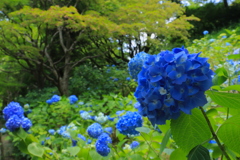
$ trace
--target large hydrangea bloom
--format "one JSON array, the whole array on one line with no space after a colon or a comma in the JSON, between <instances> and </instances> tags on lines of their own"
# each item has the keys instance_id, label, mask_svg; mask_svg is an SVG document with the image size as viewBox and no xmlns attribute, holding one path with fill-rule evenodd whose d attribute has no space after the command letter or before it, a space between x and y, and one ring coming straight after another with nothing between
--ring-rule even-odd
<instances>
[{"instance_id":1,"label":"large hydrangea bloom","mask_svg":"<svg viewBox=\"0 0 240 160\"><path fill-rule=\"evenodd\" d=\"M110 152L110 148L108 146L109 143L112 143L111 137L106 133L102 133L98 138L95 144L96 151L102 156L107 156Z\"/></svg>"},{"instance_id":2,"label":"large hydrangea bloom","mask_svg":"<svg viewBox=\"0 0 240 160\"><path fill-rule=\"evenodd\" d=\"M98 138L103 132L102 126L98 123L94 123L88 127L87 130L89 136L93 138Z\"/></svg>"},{"instance_id":3,"label":"large hydrangea bloom","mask_svg":"<svg viewBox=\"0 0 240 160\"><path fill-rule=\"evenodd\" d=\"M56 102L60 101L61 97L57 95L53 95L50 100L49 98L46 102L46 103L51 104L55 102Z\"/></svg>"},{"instance_id":4,"label":"large hydrangea bloom","mask_svg":"<svg viewBox=\"0 0 240 160\"><path fill-rule=\"evenodd\" d=\"M141 71L143 64L148 58L150 55L144 52L142 52L138 53L135 57L132 58L128 64L128 66L129 72L132 78L137 80L137 76L140 71Z\"/></svg>"},{"instance_id":5,"label":"large hydrangea bloom","mask_svg":"<svg viewBox=\"0 0 240 160\"><path fill-rule=\"evenodd\" d=\"M209 68L210 66L206 58L199 57L200 53L194 54L189 54L187 50L183 48L175 48L171 51L163 51L157 55L150 55L143 65L141 72L138 75L138 86L134 94L138 101L135 105L139 112L143 116L147 116L153 125L158 124L165 124L166 120L178 118L180 114L180 110L188 114L191 114L191 109L196 107L205 105L207 102L204 92L209 89L212 85L212 78L213 72Z\"/></svg>"},{"instance_id":6,"label":"large hydrangea bloom","mask_svg":"<svg viewBox=\"0 0 240 160\"><path fill-rule=\"evenodd\" d=\"M16 115L20 118L22 118L24 115L24 111L23 109L18 102L11 102L3 109L4 119L7 121L11 116Z\"/></svg>"},{"instance_id":7,"label":"large hydrangea bloom","mask_svg":"<svg viewBox=\"0 0 240 160\"><path fill-rule=\"evenodd\" d=\"M68 97L68 98L70 102L70 104L73 104L78 101L78 99L76 95L72 95Z\"/></svg>"},{"instance_id":8,"label":"large hydrangea bloom","mask_svg":"<svg viewBox=\"0 0 240 160\"><path fill-rule=\"evenodd\" d=\"M10 117L7 121L5 125L7 128L8 129L12 132L21 127L22 123L22 119L17 116L18 115L14 115Z\"/></svg>"},{"instance_id":9,"label":"large hydrangea bloom","mask_svg":"<svg viewBox=\"0 0 240 160\"><path fill-rule=\"evenodd\" d=\"M136 112L132 112L128 111L126 114L120 117L116 125L117 130L122 134L127 135L136 135L140 133L134 129L138 127L142 127L142 125L143 121L141 116L140 114Z\"/></svg>"}]
</instances>

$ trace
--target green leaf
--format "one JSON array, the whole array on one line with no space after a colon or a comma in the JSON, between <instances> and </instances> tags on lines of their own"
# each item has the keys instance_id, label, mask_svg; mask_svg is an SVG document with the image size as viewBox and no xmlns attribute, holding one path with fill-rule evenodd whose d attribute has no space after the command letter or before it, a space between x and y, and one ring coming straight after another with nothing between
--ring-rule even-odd
<instances>
[{"instance_id":1,"label":"green leaf","mask_svg":"<svg viewBox=\"0 0 240 160\"><path fill-rule=\"evenodd\" d=\"M240 85L232 85L225 88L221 88L220 86L213 86L210 88L215 89L219 91L226 91L235 90L240 92Z\"/></svg>"},{"instance_id":2,"label":"green leaf","mask_svg":"<svg viewBox=\"0 0 240 160\"><path fill-rule=\"evenodd\" d=\"M134 154L128 157L132 160L142 160L142 156L138 154Z\"/></svg>"},{"instance_id":3,"label":"green leaf","mask_svg":"<svg viewBox=\"0 0 240 160\"><path fill-rule=\"evenodd\" d=\"M97 160L101 159L101 155L98 154L95 150L91 150L89 153L91 157L93 160Z\"/></svg>"},{"instance_id":4,"label":"green leaf","mask_svg":"<svg viewBox=\"0 0 240 160\"><path fill-rule=\"evenodd\" d=\"M162 142L160 146L160 155L162 153L166 146L169 140L169 138L171 134L171 129L169 129L164 136Z\"/></svg>"},{"instance_id":5,"label":"green leaf","mask_svg":"<svg viewBox=\"0 0 240 160\"><path fill-rule=\"evenodd\" d=\"M146 134L150 133L151 129L146 127L138 127L134 130L141 132L148 133Z\"/></svg>"},{"instance_id":6,"label":"green leaf","mask_svg":"<svg viewBox=\"0 0 240 160\"><path fill-rule=\"evenodd\" d=\"M222 154L222 153L221 149L217 146L213 148L212 157L213 158L219 158Z\"/></svg>"},{"instance_id":7,"label":"green leaf","mask_svg":"<svg viewBox=\"0 0 240 160\"><path fill-rule=\"evenodd\" d=\"M240 153L240 120L240 115L235 115L224 122L220 127L217 133L218 136L223 143L230 149L236 152L236 153Z\"/></svg>"},{"instance_id":8,"label":"green leaf","mask_svg":"<svg viewBox=\"0 0 240 160\"><path fill-rule=\"evenodd\" d=\"M213 99L211 100L213 101L219 105L221 105L223 107L231 108L240 109L240 94L231 93L221 92L209 91L204 92L211 97L209 98Z\"/></svg>"},{"instance_id":9,"label":"green leaf","mask_svg":"<svg viewBox=\"0 0 240 160\"><path fill-rule=\"evenodd\" d=\"M25 140L28 135L25 130L20 127L15 133L14 131L14 134L24 140Z\"/></svg>"},{"instance_id":10,"label":"green leaf","mask_svg":"<svg viewBox=\"0 0 240 160\"><path fill-rule=\"evenodd\" d=\"M80 147L76 146L74 147L68 147L67 149L69 153L73 156L77 155L79 153L80 149Z\"/></svg>"},{"instance_id":11,"label":"green leaf","mask_svg":"<svg viewBox=\"0 0 240 160\"><path fill-rule=\"evenodd\" d=\"M210 157L208 149L207 149L204 147L200 145L198 145L192 149L189 153L187 157L188 157L188 160L210 160Z\"/></svg>"},{"instance_id":12,"label":"green leaf","mask_svg":"<svg viewBox=\"0 0 240 160\"><path fill-rule=\"evenodd\" d=\"M21 140L18 145L19 150L23 153L28 154L29 154L29 151L27 149L27 144L22 140Z\"/></svg>"},{"instance_id":13,"label":"green leaf","mask_svg":"<svg viewBox=\"0 0 240 160\"><path fill-rule=\"evenodd\" d=\"M236 60L240 59L240 54L231 54L233 55L229 55L228 58L229 59L236 59Z\"/></svg>"},{"instance_id":14,"label":"green leaf","mask_svg":"<svg viewBox=\"0 0 240 160\"><path fill-rule=\"evenodd\" d=\"M185 152L183 151L179 148L175 150L171 153L170 158L170 160L186 160L187 158Z\"/></svg>"},{"instance_id":15,"label":"green leaf","mask_svg":"<svg viewBox=\"0 0 240 160\"><path fill-rule=\"evenodd\" d=\"M228 77L228 75L226 70L223 66L222 68L218 68L215 72L216 74L213 79L213 84L216 85L220 85L226 81Z\"/></svg>"},{"instance_id":16,"label":"green leaf","mask_svg":"<svg viewBox=\"0 0 240 160\"><path fill-rule=\"evenodd\" d=\"M30 153L35 156L42 158L44 152L44 148L39 144L35 142L34 142L30 144L29 144L27 148Z\"/></svg>"},{"instance_id":17,"label":"green leaf","mask_svg":"<svg viewBox=\"0 0 240 160\"><path fill-rule=\"evenodd\" d=\"M201 144L202 143L211 137L211 133L206 121L203 115L199 109L197 108L196 108L192 110L192 115L184 114L186 113L181 113L180 117L177 119L172 119L171 122L171 130L173 137L173 138L178 146L184 151L188 152L197 145Z\"/></svg>"}]
</instances>

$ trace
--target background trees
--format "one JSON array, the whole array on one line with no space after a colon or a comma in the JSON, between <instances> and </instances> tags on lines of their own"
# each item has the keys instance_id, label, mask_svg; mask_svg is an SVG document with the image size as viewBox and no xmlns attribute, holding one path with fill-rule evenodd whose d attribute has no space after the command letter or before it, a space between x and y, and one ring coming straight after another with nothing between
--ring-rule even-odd
<instances>
[{"instance_id":1,"label":"background trees","mask_svg":"<svg viewBox=\"0 0 240 160\"><path fill-rule=\"evenodd\" d=\"M17 61L19 65L31 74L34 78L34 82L39 89L44 88L48 81L57 87L61 95L68 95L68 82L73 68L91 59L92 64L100 66L107 64L105 63L119 64L119 60L128 61L128 58L133 56L140 51L150 51L156 49L155 44L162 45L172 38L176 38L186 40L188 35L187 30L193 26L187 21L192 20L197 20L197 18L183 16L184 10L180 5L169 2L160 3L156 0L151 0L146 3L144 0L138 1L101 1L103 0L96 1L28 1L15 1L15 3L6 1L1 2L3 20L0 23L0 48L1 54L9 56Z\"/></svg>"}]
</instances>

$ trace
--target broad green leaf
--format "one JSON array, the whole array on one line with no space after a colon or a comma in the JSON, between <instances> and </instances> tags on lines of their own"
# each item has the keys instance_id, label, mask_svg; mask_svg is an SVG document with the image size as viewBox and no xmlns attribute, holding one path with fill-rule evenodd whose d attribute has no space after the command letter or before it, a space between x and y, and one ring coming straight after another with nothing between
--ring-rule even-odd
<instances>
[{"instance_id":1,"label":"broad green leaf","mask_svg":"<svg viewBox=\"0 0 240 160\"><path fill-rule=\"evenodd\" d=\"M233 85L223 88L219 87L221 86L213 86L210 88L215 89L219 91L228 91L233 90L240 91L240 85Z\"/></svg>"},{"instance_id":2,"label":"broad green leaf","mask_svg":"<svg viewBox=\"0 0 240 160\"><path fill-rule=\"evenodd\" d=\"M28 150L32 155L42 158L44 151L43 147L39 144L35 142L34 142L30 144L29 143L27 150L28 148Z\"/></svg>"},{"instance_id":3,"label":"broad green leaf","mask_svg":"<svg viewBox=\"0 0 240 160\"><path fill-rule=\"evenodd\" d=\"M192 115L184 114L186 113L181 113L180 117L177 119L172 119L171 122L171 130L173 137L173 138L178 146L184 151L188 152L197 145L201 144L202 143L211 137L211 133L206 121L203 115L199 109L197 108L196 108L192 110Z\"/></svg>"},{"instance_id":4,"label":"broad green leaf","mask_svg":"<svg viewBox=\"0 0 240 160\"><path fill-rule=\"evenodd\" d=\"M134 130L141 132L147 133L147 134L152 130L146 127L138 127Z\"/></svg>"},{"instance_id":5,"label":"broad green leaf","mask_svg":"<svg viewBox=\"0 0 240 160\"><path fill-rule=\"evenodd\" d=\"M28 147L26 143L22 140L21 140L18 145L19 150L24 153L27 154L29 154L29 151L27 149Z\"/></svg>"},{"instance_id":6,"label":"broad green leaf","mask_svg":"<svg viewBox=\"0 0 240 160\"><path fill-rule=\"evenodd\" d=\"M234 59L239 60L240 58L240 54L231 54L233 55L229 55L228 58L229 59Z\"/></svg>"},{"instance_id":7,"label":"broad green leaf","mask_svg":"<svg viewBox=\"0 0 240 160\"><path fill-rule=\"evenodd\" d=\"M185 152L183 151L179 148L175 150L171 153L170 158L170 160L187 160L187 158Z\"/></svg>"},{"instance_id":8,"label":"broad green leaf","mask_svg":"<svg viewBox=\"0 0 240 160\"><path fill-rule=\"evenodd\" d=\"M216 85L220 85L226 81L228 77L228 75L226 70L223 66L222 68L218 68L215 72L216 74L213 79L213 84Z\"/></svg>"},{"instance_id":9,"label":"broad green leaf","mask_svg":"<svg viewBox=\"0 0 240 160\"><path fill-rule=\"evenodd\" d=\"M97 160L101 159L101 155L96 152L95 150L91 150L89 153L91 157L93 160Z\"/></svg>"},{"instance_id":10,"label":"broad green leaf","mask_svg":"<svg viewBox=\"0 0 240 160\"><path fill-rule=\"evenodd\" d=\"M211 97L212 101L213 101L219 105L221 105L223 107L231 108L240 109L240 94L231 93L221 92L209 91L204 92Z\"/></svg>"},{"instance_id":11,"label":"broad green leaf","mask_svg":"<svg viewBox=\"0 0 240 160\"><path fill-rule=\"evenodd\" d=\"M217 134L222 142L230 149L236 152L236 153L240 153L240 120L240 115L235 115L224 122L220 127L217 133Z\"/></svg>"},{"instance_id":12,"label":"broad green leaf","mask_svg":"<svg viewBox=\"0 0 240 160\"><path fill-rule=\"evenodd\" d=\"M164 136L160 146L160 155L162 153L166 146L169 140L169 138L171 134L171 129L169 129Z\"/></svg>"},{"instance_id":13,"label":"broad green leaf","mask_svg":"<svg viewBox=\"0 0 240 160\"><path fill-rule=\"evenodd\" d=\"M221 149L217 146L213 148L212 157L213 158L217 158L221 156L222 154L222 153Z\"/></svg>"},{"instance_id":14,"label":"broad green leaf","mask_svg":"<svg viewBox=\"0 0 240 160\"><path fill-rule=\"evenodd\" d=\"M81 149L77 146L73 147L68 147L67 149L69 153L73 156L77 155L80 150Z\"/></svg>"},{"instance_id":15,"label":"broad green leaf","mask_svg":"<svg viewBox=\"0 0 240 160\"><path fill-rule=\"evenodd\" d=\"M141 155L137 154L134 154L128 157L132 160L142 160L143 159Z\"/></svg>"},{"instance_id":16,"label":"broad green leaf","mask_svg":"<svg viewBox=\"0 0 240 160\"><path fill-rule=\"evenodd\" d=\"M14 134L24 140L25 140L28 135L25 130L20 127L15 133L14 131Z\"/></svg>"},{"instance_id":17,"label":"broad green leaf","mask_svg":"<svg viewBox=\"0 0 240 160\"><path fill-rule=\"evenodd\" d=\"M189 153L187 157L188 157L188 160L211 160L210 157L208 149L207 149L204 147L200 145L198 145L192 149Z\"/></svg>"}]
</instances>

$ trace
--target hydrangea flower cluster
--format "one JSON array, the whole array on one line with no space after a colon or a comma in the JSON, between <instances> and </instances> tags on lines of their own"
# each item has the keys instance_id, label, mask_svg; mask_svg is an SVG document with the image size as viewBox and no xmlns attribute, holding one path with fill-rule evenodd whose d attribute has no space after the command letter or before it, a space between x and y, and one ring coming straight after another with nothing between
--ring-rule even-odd
<instances>
[{"instance_id":1,"label":"hydrangea flower cluster","mask_svg":"<svg viewBox=\"0 0 240 160\"><path fill-rule=\"evenodd\" d=\"M55 131L54 129L50 129L48 130L49 134L54 135Z\"/></svg>"},{"instance_id":2,"label":"hydrangea flower cluster","mask_svg":"<svg viewBox=\"0 0 240 160\"><path fill-rule=\"evenodd\" d=\"M102 133L98 138L95 144L96 151L102 156L108 156L108 155L110 152L110 148L108 146L109 143L112 143L111 137L106 133Z\"/></svg>"},{"instance_id":3,"label":"hydrangea flower cluster","mask_svg":"<svg viewBox=\"0 0 240 160\"><path fill-rule=\"evenodd\" d=\"M102 126L98 123L94 123L88 127L87 130L89 136L93 138L98 138L103 132Z\"/></svg>"},{"instance_id":4,"label":"hydrangea flower cluster","mask_svg":"<svg viewBox=\"0 0 240 160\"><path fill-rule=\"evenodd\" d=\"M199 57L200 53L194 54L189 54L187 50L183 47L181 48L175 48L171 51L163 51L157 55L150 55L148 59L145 62L140 73L138 75L138 86L134 94L138 101L135 105L139 112L143 116L147 116L153 125L158 124L165 124L166 120L179 118L180 112L181 111L191 115L191 109L201 106L205 105L207 102L204 92L209 89L212 85L212 78L213 72L209 69L210 65L207 61L209 59L205 58Z\"/></svg>"},{"instance_id":5,"label":"hydrangea flower cluster","mask_svg":"<svg viewBox=\"0 0 240 160\"><path fill-rule=\"evenodd\" d=\"M81 117L86 120L88 119L92 119L92 116L88 113L90 112L86 111L80 110L82 111L79 111Z\"/></svg>"},{"instance_id":6,"label":"hydrangea flower cluster","mask_svg":"<svg viewBox=\"0 0 240 160\"><path fill-rule=\"evenodd\" d=\"M78 97L77 99L76 95L72 95L68 97L68 98L70 102L70 104L73 104L78 101Z\"/></svg>"},{"instance_id":7,"label":"hydrangea flower cluster","mask_svg":"<svg viewBox=\"0 0 240 160\"><path fill-rule=\"evenodd\" d=\"M122 134L127 135L137 135L140 133L134 129L138 127L142 127L142 125L143 121L141 115L139 113L135 112L128 111L126 114L120 117L116 125L117 130Z\"/></svg>"},{"instance_id":8,"label":"hydrangea flower cluster","mask_svg":"<svg viewBox=\"0 0 240 160\"><path fill-rule=\"evenodd\" d=\"M95 116L94 120L99 123L103 123L107 121L108 120L108 116L103 116L105 115L101 112L97 115L99 116Z\"/></svg>"},{"instance_id":9,"label":"hydrangea flower cluster","mask_svg":"<svg viewBox=\"0 0 240 160\"><path fill-rule=\"evenodd\" d=\"M137 76L140 71L141 71L143 64L148 58L150 55L144 52L141 52L139 53L132 58L128 64L128 66L129 72L132 78L137 80Z\"/></svg>"},{"instance_id":10,"label":"hydrangea flower cluster","mask_svg":"<svg viewBox=\"0 0 240 160\"><path fill-rule=\"evenodd\" d=\"M61 97L57 95L53 95L52 98L47 100L46 103L51 104L55 102L56 102L60 101Z\"/></svg>"},{"instance_id":11,"label":"hydrangea flower cluster","mask_svg":"<svg viewBox=\"0 0 240 160\"><path fill-rule=\"evenodd\" d=\"M203 30L203 34L206 35L209 33L206 29L204 32Z\"/></svg>"},{"instance_id":12,"label":"hydrangea flower cluster","mask_svg":"<svg viewBox=\"0 0 240 160\"><path fill-rule=\"evenodd\" d=\"M21 127L26 131L28 131L32 125L31 121L28 118L24 117L24 111L22 107L21 107L19 103L15 102L11 102L3 109L4 119L7 121L5 125L11 132L12 130L12 132Z\"/></svg>"},{"instance_id":13,"label":"hydrangea flower cluster","mask_svg":"<svg viewBox=\"0 0 240 160\"><path fill-rule=\"evenodd\" d=\"M130 145L131 149L133 149L139 146L141 144L137 141L133 141Z\"/></svg>"},{"instance_id":14,"label":"hydrangea flower cluster","mask_svg":"<svg viewBox=\"0 0 240 160\"><path fill-rule=\"evenodd\" d=\"M60 129L57 130L57 133L65 138L71 138L70 134L67 130L67 126L61 126Z\"/></svg>"}]
</instances>

